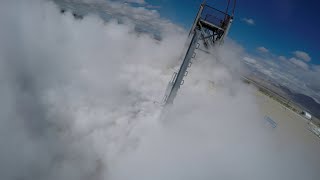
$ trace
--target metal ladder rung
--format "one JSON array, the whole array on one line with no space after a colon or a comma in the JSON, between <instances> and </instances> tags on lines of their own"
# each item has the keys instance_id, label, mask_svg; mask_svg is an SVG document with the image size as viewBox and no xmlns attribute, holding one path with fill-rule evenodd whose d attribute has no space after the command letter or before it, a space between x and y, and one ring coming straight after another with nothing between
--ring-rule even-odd
<instances>
[{"instance_id":1,"label":"metal ladder rung","mask_svg":"<svg viewBox=\"0 0 320 180\"><path fill-rule=\"evenodd\" d=\"M173 74L170 82L172 83L175 82L177 76L177 72L174 72Z\"/></svg>"},{"instance_id":2,"label":"metal ladder rung","mask_svg":"<svg viewBox=\"0 0 320 180\"><path fill-rule=\"evenodd\" d=\"M184 84L184 80L182 80L180 85L183 85Z\"/></svg>"},{"instance_id":3,"label":"metal ladder rung","mask_svg":"<svg viewBox=\"0 0 320 180\"><path fill-rule=\"evenodd\" d=\"M196 49L199 49L200 45L200 43L197 43Z\"/></svg>"},{"instance_id":4,"label":"metal ladder rung","mask_svg":"<svg viewBox=\"0 0 320 180\"><path fill-rule=\"evenodd\" d=\"M195 58L196 57L196 53L194 52L192 56L192 58Z\"/></svg>"},{"instance_id":5,"label":"metal ladder rung","mask_svg":"<svg viewBox=\"0 0 320 180\"><path fill-rule=\"evenodd\" d=\"M185 76L189 75L188 74L188 71L186 71L184 75Z\"/></svg>"}]
</instances>

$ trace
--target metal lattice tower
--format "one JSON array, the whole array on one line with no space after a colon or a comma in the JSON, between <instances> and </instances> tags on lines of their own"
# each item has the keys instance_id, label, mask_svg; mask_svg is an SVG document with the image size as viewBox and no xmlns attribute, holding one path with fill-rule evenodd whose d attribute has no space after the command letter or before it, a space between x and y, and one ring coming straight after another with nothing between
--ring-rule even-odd
<instances>
[{"instance_id":1,"label":"metal lattice tower","mask_svg":"<svg viewBox=\"0 0 320 180\"><path fill-rule=\"evenodd\" d=\"M208 49L216 44L221 45L224 41L224 39L227 35L232 23L233 19L236 0L227 0L226 10L220 10L213 7L204 1L201 5L189 34L189 37L191 37L191 40L181 65L180 66L179 71L174 73L172 78L167 87L164 99L163 101L164 105L172 104L177 94L180 87L184 82L184 78L188 73L187 69L192 66L192 59L194 59L196 55L195 51L199 48L201 40L204 47Z\"/></svg>"}]
</instances>

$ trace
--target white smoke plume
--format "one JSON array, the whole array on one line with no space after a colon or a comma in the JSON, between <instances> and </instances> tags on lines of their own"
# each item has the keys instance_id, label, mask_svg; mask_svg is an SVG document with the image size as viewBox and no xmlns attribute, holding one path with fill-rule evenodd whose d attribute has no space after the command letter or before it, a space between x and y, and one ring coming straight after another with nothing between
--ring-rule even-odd
<instances>
[{"instance_id":1,"label":"white smoke plume","mask_svg":"<svg viewBox=\"0 0 320 180\"><path fill-rule=\"evenodd\" d=\"M146 34L137 34L134 29L134 23L129 21L121 25L116 21L105 22L95 15L89 15L80 21L74 19L71 13L61 14L57 6L52 2L36 0L24 1L20 0L0 1L0 120L0 177L4 180L98 180L165 179L169 180L182 179L307 179L315 177L316 173L313 167L302 158L291 158L307 150L295 151L293 145L291 153L283 152L286 148L280 149L280 153L272 149L278 143L269 139L269 131L261 127L261 116L252 89L240 83L238 74L230 73L241 71L237 61L243 50L231 43L224 46L233 48L232 54L224 49L219 50L219 59L229 65L224 65L209 55L199 55L190 73L173 106L163 119L159 118L161 107L155 102L160 100L183 48L186 35L179 30L166 31L161 42ZM302 163L303 167L294 163Z\"/></svg>"}]
</instances>

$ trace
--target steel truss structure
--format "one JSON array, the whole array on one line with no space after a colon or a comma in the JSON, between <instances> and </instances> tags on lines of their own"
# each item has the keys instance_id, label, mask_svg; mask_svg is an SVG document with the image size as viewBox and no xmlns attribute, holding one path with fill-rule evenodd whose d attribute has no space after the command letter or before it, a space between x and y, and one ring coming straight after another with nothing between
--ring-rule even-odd
<instances>
[{"instance_id":1,"label":"steel truss structure","mask_svg":"<svg viewBox=\"0 0 320 180\"><path fill-rule=\"evenodd\" d=\"M214 8L204 1L201 5L194 22L189 34L191 40L189 43L188 48L178 71L173 74L172 78L167 87L163 102L164 105L172 104L177 94L180 87L184 82L184 77L188 75L188 68L192 66L192 61L196 56L196 50L199 49L201 41L206 49L208 49L213 46L217 44L219 45L223 44L224 40L228 33L232 23L234 16L234 11L236 3L236 0L228 0L227 3L226 8L224 11Z\"/></svg>"}]
</instances>

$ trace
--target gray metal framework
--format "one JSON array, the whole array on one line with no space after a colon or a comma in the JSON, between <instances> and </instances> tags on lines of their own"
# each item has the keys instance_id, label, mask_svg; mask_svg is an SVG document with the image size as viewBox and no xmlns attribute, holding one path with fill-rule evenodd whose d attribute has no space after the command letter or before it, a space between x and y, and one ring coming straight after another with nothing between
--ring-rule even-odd
<instances>
[{"instance_id":1,"label":"gray metal framework","mask_svg":"<svg viewBox=\"0 0 320 180\"><path fill-rule=\"evenodd\" d=\"M184 78L188 73L187 69L192 66L192 59L195 58L196 53L194 52L199 48L201 40L205 48L209 49L211 47L217 44L221 45L228 33L233 20L235 5L237 0L228 0L227 7L225 11L219 10L210 6L204 1L201 5L194 22L189 34L189 37L192 37L190 42L186 53L180 66L179 71L174 73L172 78L167 87L165 95L163 102L164 105L172 104L177 94L180 87L184 82Z\"/></svg>"}]
</instances>

